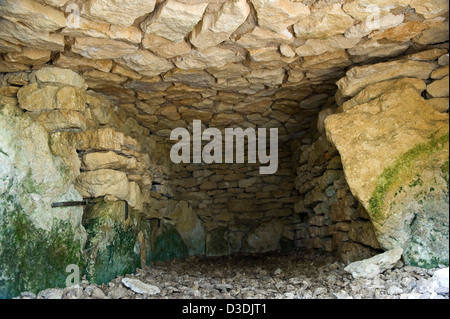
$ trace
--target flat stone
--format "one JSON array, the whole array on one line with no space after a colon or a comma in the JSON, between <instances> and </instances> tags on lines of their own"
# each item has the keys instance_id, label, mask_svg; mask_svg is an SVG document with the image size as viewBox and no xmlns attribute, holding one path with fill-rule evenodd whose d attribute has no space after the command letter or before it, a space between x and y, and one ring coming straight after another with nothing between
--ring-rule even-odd
<instances>
[{"instance_id":1,"label":"flat stone","mask_svg":"<svg viewBox=\"0 0 450 319\"><path fill-rule=\"evenodd\" d=\"M433 99L426 100L428 104L432 105L433 108L442 113L448 112L449 110L449 98L433 98Z\"/></svg>"},{"instance_id":2,"label":"flat stone","mask_svg":"<svg viewBox=\"0 0 450 319\"><path fill-rule=\"evenodd\" d=\"M137 279L129 278L123 278L122 281L123 284L134 292L140 294L144 294L153 295L158 294L160 293L160 289L156 286L146 284Z\"/></svg>"},{"instance_id":3,"label":"flat stone","mask_svg":"<svg viewBox=\"0 0 450 319\"><path fill-rule=\"evenodd\" d=\"M137 167L137 162L136 158L132 157L127 157L120 155L115 152L110 151L108 152L98 152L88 153L83 156L82 161L82 165L83 169L91 171L102 169L125 170L135 170Z\"/></svg>"},{"instance_id":4,"label":"flat stone","mask_svg":"<svg viewBox=\"0 0 450 319\"><path fill-rule=\"evenodd\" d=\"M84 79L80 75L73 71L68 69L63 69L56 67L45 67L33 73L36 78L36 81L40 84L48 85L50 84L60 86L70 86L80 88L84 88Z\"/></svg>"},{"instance_id":5,"label":"flat stone","mask_svg":"<svg viewBox=\"0 0 450 319\"><path fill-rule=\"evenodd\" d=\"M428 19L432 19L439 16L443 14L449 10L449 5L448 1L444 0L432 0L424 2L419 0L413 0L410 2L410 6L418 13L424 16L424 18Z\"/></svg>"},{"instance_id":6,"label":"flat stone","mask_svg":"<svg viewBox=\"0 0 450 319\"><path fill-rule=\"evenodd\" d=\"M43 50L39 50L26 48L21 52L15 52L6 54L4 58L7 62L23 64L30 65L37 65L44 64L51 60L51 51Z\"/></svg>"},{"instance_id":7,"label":"flat stone","mask_svg":"<svg viewBox=\"0 0 450 319\"><path fill-rule=\"evenodd\" d=\"M230 36L247 18L250 12L250 7L246 0L239 0L237 1L231 1L225 2L220 10L210 14L206 14L198 25L194 29L190 35L190 42L196 47L201 50L210 47L215 46L226 40L228 40Z\"/></svg>"},{"instance_id":8,"label":"flat stone","mask_svg":"<svg viewBox=\"0 0 450 319\"><path fill-rule=\"evenodd\" d=\"M334 4L330 6L320 10L316 13L310 15L300 21L294 25L294 30L297 37L304 39L315 38L319 38L323 39L329 37L339 34L343 34L347 29L353 25L354 20L342 10L342 4Z\"/></svg>"},{"instance_id":9,"label":"flat stone","mask_svg":"<svg viewBox=\"0 0 450 319\"><path fill-rule=\"evenodd\" d=\"M92 38L85 37L83 38L76 38L75 42L72 48L72 51L81 55L86 58L95 60L100 59L112 59L119 58L125 55L129 55L138 50L136 46L128 44L124 42L115 40L108 39Z\"/></svg>"},{"instance_id":10,"label":"flat stone","mask_svg":"<svg viewBox=\"0 0 450 319\"><path fill-rule=\"evenodd\" d=\"M53 111L45 111L40 114L36 119L45 129L49 131L62 130L86 130L89 126L90 123L87 118L80 113L76 111L70 110L57 110Z\"/></svg>"},{"instance_id":11,"label":"flat stone","mask_svg":"<svg viewBox=\"0 0 450 319\"><path fill-rule=\"evenodd\" d=\"M285 70L284 68L281 68L277 69L256 69L251 71L247 78L250 83L258 84L262 84L270 86L274 86L279 85L283 82L285 74Z\"/></svg>"},{"instance_id":12,"label":"flat stone","mask_svg":"<svg viewBox=\"0 0 450 319\"><path fill-rule=\"evenodd\" d=\"M250 32L245 34L236 41L245 48L260 48L264 47L277 46L281 44L291 44L294 39L292 33L287 30L284 30L279 33L263 28L257 26Z\"/></svg>"},{"instance_id":13,"label":"flat stone","mask_svg":"<svg viewBox=\"0 0 450 319\"><path fill-rule=\"evenodd\" d=\"M441 79L447 75L449 75L449 67L447 64L447 66L434 70L431 74L431 78L435 80L440 79Z\"/></svg>"},{"instance_id":14,"label":"flat stone","mask_svg":"<svg viewBox=\"0 0 450 319\"><path fill-rule=\"evenodd\" d=\"M294 2L286 0L272 0L268 1L258 0L251 0L257 12L258 22L259 26L273 31L278 33L282 32L292 25L305 18L311 14L309 7L301 2Z\"/></svg>"},{"instance_id":15,"label":"flat stone","mask_svg":"<svg viewBox=\"0 0 450 319\"><path fill-rule=\"evenodd\" d=\"M442 23L437 27L426 29L424 30L418 35L413 38L413 41L417 43L425 45L446 42L448 39L449 21L445 21Z\"/></svg>"},{"instance_id":16,"label":"flat stone","mask_svg":"<svg viewBox=\"0 0 450 319\"><path fill-rule=\"evenodd\" d=\"M295 51L297 55L301 57L306 56L310 56L319 55L328 52L332 52L343 49L348 49L354 47L360 40L360 38L348 38L341 35L336 35L326 39L308 39L305 44L298 47Z\"/></svg>"},{"instance_id":17,"label":"flat stone","mask_svg":"<svg viewBox=\"0 0 450 319\"><path fill-rule=\"evenodd\" d=\"M152 33L165 38L171 41L178 43L184 40L185 36L189 34L202 17L205 10L208 4L206 3L190 4L178 2L174 0L169 0L158 6L155 12L141 24L142 30L146 33Z\"/></svg>"},{"instance_id":18,"label":"flat stone","mask_svg":"<svg viewBox=\"0 0 450 319\"><path fill-rule=\"evenodd\" d=\"M140 29L136 27L132 26L127 27L115 25L112 25L105 23L93 21L80 17L79 23L75 26L69 26L63 29L60 33L72 37L88 37L103 38L115 40L120 40L125 41L136 44L140 43L142 39L142 33Z\"/></svg>"},{"instance_id":19,"label":"flat stone","mask_svg":"<svg viewBox=\"0 0 450 319\"><path fill-rule=\"evenodd\" d=\"M26 86L22 87L17 94L18 101L21 108L30 111L51 110L57 108L56 103L55 97L59 89L58 87L54 86L47 86L40 90L37 83Z\"/></svg>"},{"instance_id":20,"label":"flat stone","mask_svg":"<svg viewBox=\"0 0 450 319\"><path fill-rule=\"evenodd\" d=\"M114 170L106 169L102 169L100 170L92 171L81 173L76 179L74 185L78 192L85 198L106 196L107 195L114 196L120 199L126 199L129 191L128 181L126 173Z\"/></svg>"},{"instance_id":21,"label":"flat stone","mask_svg":"<svg viewBox=\"0 0 450 319\"><path fill-rule=\"evenodd\" d=\"M55 34L47 32L39 32L19 23L15 23L6 19L2 19L0 22L0 38L12 44L30 47L37 49L61 52L64 51L64 36L59 34Z\"/></svg>"},{"instance_id":22,"label":"flat stone","mask_svg":"<svg viewBox=\"0 0 450 319\"><path fill-rule=\"evenodd\" d=\"M157 55L164 58L172 58L174 57L188 54L191 50L191 46L187 41L175 42L171 41L163 37L158 36L154 34L146 34L143 39L142 42L143 47L151 51Z\"/></svg>"},{"instance_id":23,"label":"flat stone","mask_svg":"<svg viewBox=\"0 0 450 319\"><path fill-rule=\"evenodd\" d=\"M117 62L140 74L150 77L153 77L160 74L168 71L173 68L173 64L165 59L157 56L146 50L140 50L132 54L122 56Z\"/></svg>"},{"instance_id":24,"label":"flat stone","mask_svg":"<svg viewBox=\"0 0 450 319\"><path fill-rule=\"evenodd\" d=\"M435 98L448 97L449 95L449 77L447 74L447 76L441 79L442 80L437 80L433 82L427 86L427 91L431 96Z\"/></svg>"},{"instance_id":25,"label":"flat stone","mask_svg":"<svg viewBox=\"0 0 450 319\"><path fill-rule=\"evenodd\" d=\"M371 258L360 261L354 262L345 267L345 271L352 274L353 278L357 279L360 278L372 279L373 278L387 270L393 268L400 259L402 255L403 251L400 247L375 256Z\"/></svg>"},{"instance_id":26,"label":"flat stone","mask_svg":"<svg viewBox=\"0 0 450 319\"><path fill-rule=\"evenodd\" d=\"M368 85L367 87L351 99L345 102L342 106L344 111L348 110L357 105L363 104L368 102L376 98L385 93L387 89L394 87L400 87L409 84L416 88L418 93L421 94L426 89L426 85L424 81L420 79L416 78L402 78L400 79L395 79L376 83Z\"/></svg>"},{"instance_id":27,"label":"flat stone","mask_svg":"<svg viewBox=\"0 0 450 319\"><path fill-rule=\"evenodd\" d=\"M126 0L128 1L121 0L112 2L107 0L88 0L83 7L83 15L98 21L103 21L114 25L125 26L131 26L137 18L144 16L153 11L157 0L147 0L143 1L137 0Z\"/></svg>"},{"instance_id":28,"label":"flat stone","mask_svg":"<svg viewBox=\"0 0 450 319\"><path fill-rule=\"evenodd\" d=\"M366 0L361 0L359 1L352 1L347 3L343 5L343 10L354 18L360 21L365 21L370 17L382 17L390 13L391 10L395 8L400 9L405 7L410 4L411 0L395 0L387 2L384 0L376 0L372 1Z\"/></svg>"},{"instance_id":29,"label":"flat stone","mask_svg":"<svg viewBox=\"0 0 450 319\"><path fill-rule=\"evenodd\" d=\"M358 93L365 87L371 84L402 77L410 77L422 79L427 79L435 68L435 65L425 62L406 60L398 60L396 61L380 63L374 65L362 66L358 66L353 68L348 71L346 76L338 81L337 84L340 90L344 96L354 96Z\"/></svg>"},{"instance_id":30,"label":"flat stone","mask_svg":"<svg viewBox=\"0 0 450 319\"><path fill-rule=\"evenodd\" d=\"M93 68L94 69L104 72L110 72L114 63L110 60L93 60L81 57L80 56L74 57L63 54L59 54L53 62L53 65L61 68L65 68L70 69L76 71L81 71Z\"/></svg>"},{"instance_id":31,"label":"flat stone","mask_svg":"<svg viewBox=\"0 0 450 319\"><path fill-rule=\"evenodd\" d=\"M50 32L55 31L66 26L66 19L63 12L41 4L32 0L4 0L0 5L0 12L1 16L13 21L19 21L33 30L40 32Z\"/></svg>"},{"instance_id":32,"label":"flat stone","mask_svg":"<svg viewBox=\"0 0 450 319\"><path fill-rule=\"evenodd\" d=\"M176 66L181 69L194 69L201 70L209 68L219 68L231 63L239 62L243 61L245 57L237 54L229 49L223 49L216 47L212 47L199 51L193 50L188 54L181 58L177 58L175 62Z\"/></svg>"},{"instance_id":33,"label":"flat stone","mask_svg":"<svg viewBox=\"0 0 450 319\"><path fill-rule=\"evenodd\" d=\"M444 20L436 19L438 20L422 21L409 21L401 24L401 25L385 30L379 31L375 31L368 37L379 40L382 39L387 39L391 41L402 42L408 41L426 29L434 27L438 27Z\"/></svg>"}]
</instances>

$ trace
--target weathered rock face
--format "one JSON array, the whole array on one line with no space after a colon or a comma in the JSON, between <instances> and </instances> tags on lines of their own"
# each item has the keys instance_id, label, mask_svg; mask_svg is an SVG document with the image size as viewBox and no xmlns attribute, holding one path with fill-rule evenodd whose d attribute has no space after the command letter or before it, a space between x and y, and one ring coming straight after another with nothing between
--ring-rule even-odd
<instances>
[{"instance_id":1,"label":"weathered rock face","mask_svg":"<svg viewBox=\"0 0 450 319\"><path fill-rule=\"evenodd\" d=\"M53 155L48 145L48 133L44 128L14 106L0 104L0 156L1 160L0 171L0 266L2 277L0 285L0 298L10 298L25 290L36 291L52 286L63 286L68 275L64 272L70 263L82 268L84 264L83 248L86 240L86 233L80 222L84 211L80 208L50 208L53 202L82 200L72 184L73 176L68 168L58 158Z\"/></svg>"},{"instance_id":2,"label":"weathered rock face","mask_svg":"<svg viewBox=\"0 0 450 319\"><path fill-rule=\"evenodd\" d=\"M449 115L435 110L420 94L425 88L414 86L407 78L389 82L389 87L383 87L383 82L363 88L358 95L343 105L344 112L329 116L325 121L327 136L340 152L346 177L352 192L366 208L375 227L378 241L383 249L387 250L397 247L404 248L403 259L410 264L432 267L440 263L448 263L448 147ZM349 71L346 78L340 81L342 94L353 96L358 90L346 90L356 84L361 87L364 82L353 77L355 72ZM370 66L375 71L379 65L377 79L388 79L390 71L384 69L384 64ZM431 64L423 66L417 74L420 79L421 72L428 73L437 66Z\"/></svg>"}]
</instances>

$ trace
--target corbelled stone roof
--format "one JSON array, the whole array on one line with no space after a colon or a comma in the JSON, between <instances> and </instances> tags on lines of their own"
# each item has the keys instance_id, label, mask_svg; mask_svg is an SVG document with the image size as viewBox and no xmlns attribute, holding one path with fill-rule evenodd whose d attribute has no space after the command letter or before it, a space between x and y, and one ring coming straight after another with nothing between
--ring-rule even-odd
<instances>
[{"instance_id":1,"label":"corbelled stone roof","mask_svg":"<svg viewBox=\"0 0 450 319\"><path fill-rule=\"evenodd\" d=\"M390 1L346 0L300 1L278 0L211 0L126 0L117 1L97 0L1 0L0 5L0 72L18 72L41 68L45 63L77 71L85 78L88 88L105 94L116 101L139 122L160 136L168 136L172 128L189 126L193 119L201 119L206 125L221 127L236 125L246 127L278 127L280 135L294 135L308 127L336 90L335 82L351 67L422 50L448 40L448 0L394 0Z\"/></svg>"}]
</instances>

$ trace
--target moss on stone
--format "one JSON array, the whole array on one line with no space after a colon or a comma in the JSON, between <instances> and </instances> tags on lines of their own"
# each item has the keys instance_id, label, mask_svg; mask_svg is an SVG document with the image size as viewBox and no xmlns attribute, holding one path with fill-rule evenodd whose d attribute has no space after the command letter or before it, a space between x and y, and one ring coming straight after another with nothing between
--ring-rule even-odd
<instances>
[{"instance_id":1,"label":"moss on stone","mask_svg":"<svg viewBox=\"0 0 450 319\"><path fill-rule=\"evenodd\" d=\"M50 287L65 287L65 282L68 275L65 270L69 264L77 264L81 269L85 266L85 261L80 243L75 240L76 236L70 223L61 221L53 224L50 232L35 227L24 212L21 206L12 200L14 198L0 195L0 298L11 298L18 295L24 291L30 291L36 293L41 290Z\"/></svg>"},{"instance_id":2,"label":"moss on stone","mask_svg":"<svg viewBox=\"0 0 450 319\"><path fill-rule=\"evenodd\" d=\"M178 232L172 225L163 223L161 229L161 231L155 242L153 249L151 251L151 261L166 261L174 259L182 259L188 256L188 247L184 242L181 236Z\"/></svg>"},{"instance_id":3,"label":"moss on stone","mask_svg":"<svg viewBox=\"0 0 450 319\"><path fill-rule=\"evenodd\" d=\"M446 181L447 185L447 190L449 190L449 161L446 161L444 165L441 166L441 171L443 179Z\"/></svg>"},{"instance_id":4,"label":"moss on stone","mask_svg":"<svg viewBox=\"0 0 450 319\"><path fill-rule=\"evenodd\" d=\"M136 268L140 266L140 255L134 251L137 240L137 235L138 231L132 222L125 222L124 217L125 202L105 202L101 200L95 202L87 207L85 215L86 219L84 223L88 236L88 238L85 249L88 260L87 266L83 272L87 277L91 281L98 284L106 283L115 278L119 275L123 275L135 272ZM132 214L135 215L130 210L130 219Z\"/></svg>"},{"instance_id":5,"label":"moss on stone","mask_svg":"<svg viewBox=\"0 0 450 319\"><path fill-rule=\"evenodd\" d=\"M417 162L420 161L425 160L431 155L443 149L444 145L449 142L449 134L447 133L438 138L431 136L429 143L422 143L415 146L399 157L390 167L386 168L378 178L375 189L369 201L369 210L374 221L382 221L384 217L383 209L385 204L385 196L400 180L414 176L419 178L411 182L414 186L420 183L420 175L417 171Z\"/></svg>"},{"instance_id":6,"label":"moss on stone","mask_svg":"<svg viewBox=\"0 0 450 319\"><path fill-rule=\"evenodd\" d=\"M230 254L230 245L227 239L227 227L219 227L209 232L207 236L206 247L206 252L208 256L222 256Z\"/></svg>"}]
</instances>

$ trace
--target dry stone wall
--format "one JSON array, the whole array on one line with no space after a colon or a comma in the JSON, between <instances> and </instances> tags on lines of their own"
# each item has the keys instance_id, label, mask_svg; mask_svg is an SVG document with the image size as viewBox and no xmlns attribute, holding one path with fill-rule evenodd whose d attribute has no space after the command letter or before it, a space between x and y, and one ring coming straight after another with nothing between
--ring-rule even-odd
<instances>
[{"instance_id":1,"label":"dry stone wall","mask_svg":"<svg viewBox=\"0 0 450 319\"><path fill-rule=\"evenodd\" d=\"M202 221L208 233L212 233L220 229L226 228L224 236L227 248L223 254L245 251L250 252L280 249L281 241L293 241L294 237L293 226L293 206L297 199L297 192L294 187L294 173L290 148L290 142L280 146L279 155L279 166L277 172L271 175L261 175L259 170L260 164L179 164L174 166L173 184L176 190L176 199L188 201L192 205L192 209ZM254 238L253 242L249 244L246 236L254 230L267 223L278 227L267 227L266 238Z\"/></svg>"},{"instance_id":2,"label":"dry stone wall","mask_svg":"<svg viewBox=\"0 0 450 319\"><path fill-rule=\"evenodd\" d=\"M371 257L381 250L368 214L351 192L345 178L340 155L336 149L327 139L323 122L326 117L336 112L337 105L331 100L328 107L324 108L319 114L318 120L313 123L311 130L312 134L297 141L293 145L296 162L296 176L295 184L300 196L294 207L295 213L295 247L324 250L335 253L346 263Z\"/></svg>"}]
</instances>

